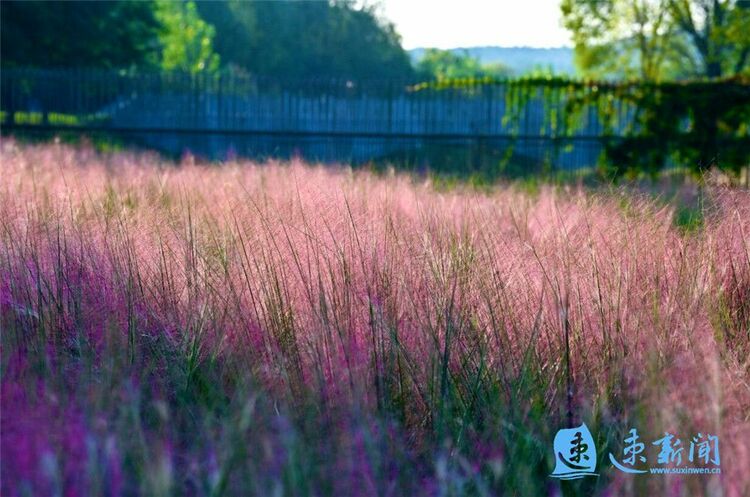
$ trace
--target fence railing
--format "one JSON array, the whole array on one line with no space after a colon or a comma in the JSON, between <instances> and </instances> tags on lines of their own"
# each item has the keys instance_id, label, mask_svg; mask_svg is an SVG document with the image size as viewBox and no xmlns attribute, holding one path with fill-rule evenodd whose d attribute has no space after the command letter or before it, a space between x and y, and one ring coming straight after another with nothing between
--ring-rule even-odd
<instances>
[{"instance_id":1,"label":"fence railing","mask_svg":"<svg viewBox=\"0 0 750 497\"><path fill-rule=\"evenodd\" d=\"M259 157L300 155L312 160L347 162L390 161L449 170L517 169L535 171L541 169L571 170L600 165L612 144L648 131L639 94L662 91L660 87L649 88L635 84L608 84L552 79L494 81L474 80L428 83L401 81L367 81L325 80L283 81L238 74L137 73L124 71L15 69L2 70L0 122L4 130L103 133L173 153L191 152L215 158L230 154ZM689 134L692 119L686 113L677 125ZM732 139L748 138L748 129L737 129L729 133ZM744 95L750 87L737 82Z\"/></svg>"}]
</instances>

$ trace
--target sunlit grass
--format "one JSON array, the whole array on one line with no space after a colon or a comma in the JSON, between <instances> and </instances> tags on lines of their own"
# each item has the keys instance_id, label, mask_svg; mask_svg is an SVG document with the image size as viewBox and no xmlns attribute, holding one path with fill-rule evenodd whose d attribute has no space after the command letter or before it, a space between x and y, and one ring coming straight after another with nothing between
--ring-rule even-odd
<instances>
[{"instance_id":1,"label":"sunlit grass","mask_svg":"<svg viewBox=\"0 0 750 497\"><path fill-rule=\"evenodd\" d=\"M170 164L148 155L107 154L59 145L25 146L4 139L0 199L0 322L2 337L2 495L545 495L560 492L585 495L747 495L749 491L750 389L750 200L746 191L710 190L711 208L694 228L673 204L621 192L593 192L577 187L436 185L412 177L288 163ZM686 437L699 430L721 435L722 475L631 477L611 470L606 453L620 451L623 434L635 425L646 439L670 430ZM566 423L565 327L570 333L573 421L586 421L597 443L600 477L562 484L547 477L554 467L551 440Z\"/></svg>"}]
</instances>

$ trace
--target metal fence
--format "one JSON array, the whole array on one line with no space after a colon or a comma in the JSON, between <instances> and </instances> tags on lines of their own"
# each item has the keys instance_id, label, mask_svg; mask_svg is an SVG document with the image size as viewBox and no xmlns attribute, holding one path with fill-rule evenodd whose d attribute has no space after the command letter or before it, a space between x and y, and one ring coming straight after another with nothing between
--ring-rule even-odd
<instances>
[{"instance_id":1,"label":"metal fence","mask_svg":"<svg viewBox=\"0 0 750 497\"><path fill-rule=\"evenodd\" d=\"M324 80L282 81L235 74L136 73L127 71L12 69L2 70L0 122L4 132L69 132L99 134L174 154L186 152L219 160L233 155L259 158L300 156L313 161L358 163L388 162L440 170L500 168L534 171L542 169L575 170L596 166L606 141L619 138L632 130L635 109L625 98L611 98L607 112L618 119L602 119L601 109L591 105L571 109L571 102L589 93L607 91L607 87L590 84L563 84L559 80L471 81L419 84L413 82Z\"/></svg>"}]
</instances>

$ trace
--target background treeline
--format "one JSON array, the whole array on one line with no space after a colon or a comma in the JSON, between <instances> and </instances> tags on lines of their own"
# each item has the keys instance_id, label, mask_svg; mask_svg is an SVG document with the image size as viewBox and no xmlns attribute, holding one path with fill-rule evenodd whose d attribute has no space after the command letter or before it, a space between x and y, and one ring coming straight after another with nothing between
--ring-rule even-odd
<instances>
[{"instance_id":1,"label":"background treeline","mask_svg":"<svg viewBox=\"0 0 750 497\"><path fill-rule=\"evenodd\" d=\"M396 80L507 77L520 75L501 62L484 63L468 50L419 49L418 56L411 56L402 48L400 37L391 23L381 17L374 6L358 6L350 0L314 1L257 1L243 0L209 1L156 0L146 1L118 0L103 2L79 1L55 1L33 2L10 0L0 3L2 30L2 66L42 67L131 68L187 71L192 73L221 70L280 78L338 78Z\"/></svg>"},{"instance_id":2,"label":"background treeline","mask_svg":"<svg viewBox=\"0 0 750 497\"><path fill-rule=\"evenodd\" d=\"M363 79L380 78L413 78L415 70L392 25L378 17L371 7L358 8L349 0L326 2L252 2L233 0L222 2L200 1L139 1L119 0L112 2L58 1L40 2L4 1L0 4L2 66L150 68L196 72L222 68L277 77L343 77Z\"/></svg>"},{"instance_id":3,"label":"background treeline","mask_svg":"<svg viewBox=\"0 0 750 497\"><path fill-rule=\"evenodd\" d=\"M392 23L378 15L377 6L352 0L276 1L227 0L222 1L180 0L49 1L37 2L6 0L0 2L1 62L3 66L141 68L195 72L225 70L282 78L420 79L493 78L528 75L529 70L510 70L508 60L484 60L477 51L424 49L415 50L412 57L402 48L400 37ZM597 79L633 79L656 81L730 77L750 74L750 0L560 0L562 21L571 34L577 75ZM533 76L549 76L550 70L533 65Z\"/></svg>"}]
</instances>

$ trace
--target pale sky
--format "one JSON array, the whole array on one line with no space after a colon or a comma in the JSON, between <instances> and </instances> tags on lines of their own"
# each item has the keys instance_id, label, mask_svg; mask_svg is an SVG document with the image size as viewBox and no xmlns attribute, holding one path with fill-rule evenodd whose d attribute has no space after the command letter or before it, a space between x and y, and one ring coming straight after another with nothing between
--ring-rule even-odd
<instances>
[{"instance_id":1,"label":"pale sky","mask_svg":"<svg viewBox=\"0 0 750 497\"><path fill-rule=\"evenodd\" d=\"M554 47L571 45L569 34L560 24L559 0L380 0L380 13L396 25L396 29L402 36L403 46L407 49L422 47L448 48L478 46L515 46Z\"/></svg>"}]
</instances>

